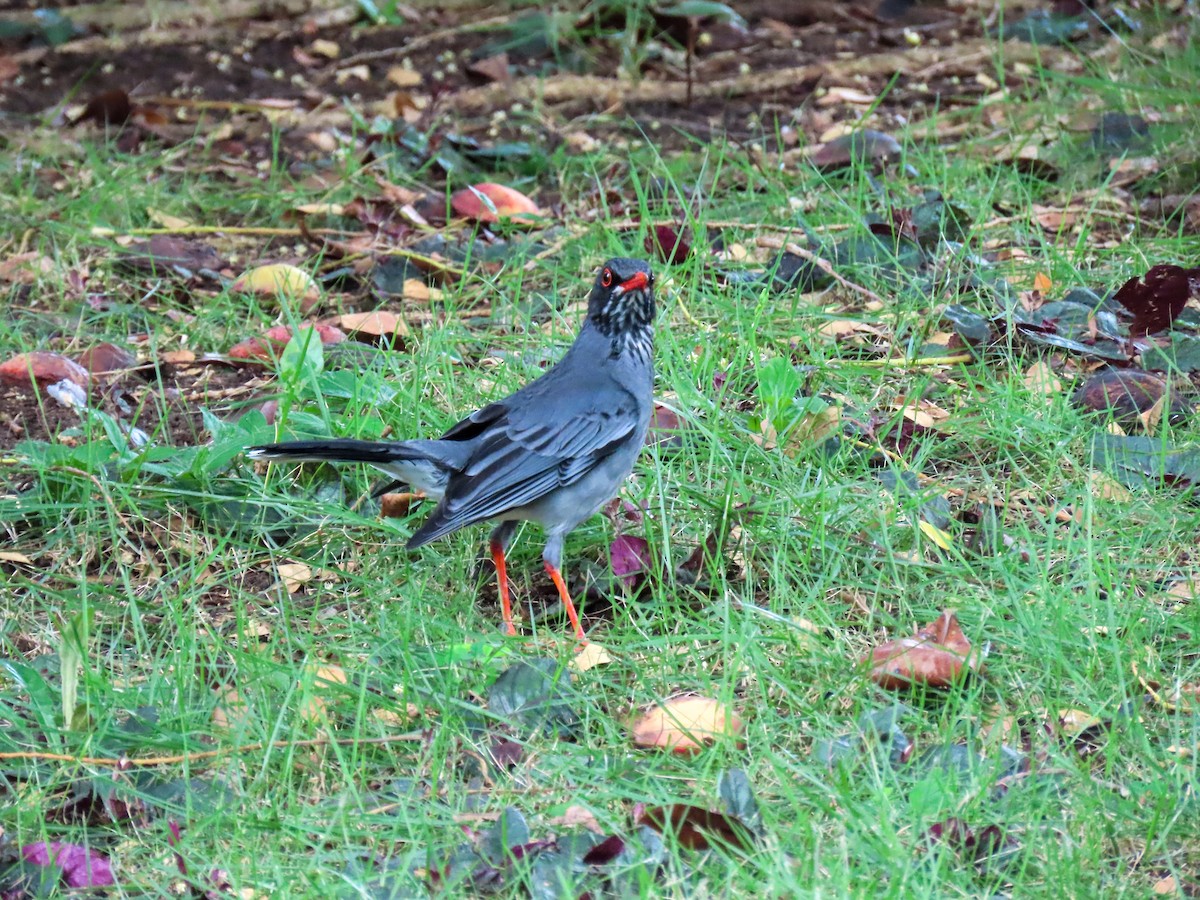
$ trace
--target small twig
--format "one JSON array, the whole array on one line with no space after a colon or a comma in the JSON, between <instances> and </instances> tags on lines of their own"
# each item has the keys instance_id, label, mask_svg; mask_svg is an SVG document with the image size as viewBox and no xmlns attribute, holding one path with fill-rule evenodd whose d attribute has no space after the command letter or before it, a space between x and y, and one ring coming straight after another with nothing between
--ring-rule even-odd
<instances>
[{"instance_id":1,"label":"small twig","mask_svg":"<svg viewBox=\"0 0 1200 900\"><path fill-rule=\"evenodd\" d=\"M191 225L182 227L152 227L128 229L116 229L104 227L94 227L91 231L93 236L114 236L120 234L132 236L149 236L165 234L176 235L201 234L222 234L300 237L302 233L299 228L204 225ZM348 232L332 229L315 229L310 232L320 234L347 234Z\"/></svg>"},{"instance_id":2,"label":"small twig","mask_svg":"<svg viewBox=\"0 0 1200 900\"><path fill-rule=\"evenodd\" d=\"M134 758L122 757L84 757L46 751L24 751L0 752L0 760L45 761L74 762L81 765L106 766L120 769L153 767L189 763L216 758L225 755L235 755L265 749L284 749L298 747L381 745L403 742L418 742L426 739L424 732L411 732L403 734L374 738L345 738L341 739L319 738L292 741L288 740L264 741L213 750L167 756Z\"/></svg>"},{"instance_id":3,"label":"small twig","mask_svg":"<svg viewBox=\"0 0 1200 900\"><path fill-rule=\"evenodd\" d=\"M844 287L865 297L869 300L876 302L886 309L888 305L884 299L876 293L860 285L853 283L836 272L831 262L804 248L791 242L785 242L770 238L758 238L756 242L758 246L770 247L778 250L781 246L785 251L812 263Z\"/></svg>"},{"instance_id":4,"label":"small twig","mask_svg":"<svg viewBox=\"0 0 1200 900\"><path fill-rule=\"evenodd\" d=\"M841 365L871 368L930 368L971 362L976 358L969 354L940 357L923 357L910 359L901 357L884 359L860 360L845 360L835 359L826 361L832 365L837 366Z\"/></svg>"},{"instance_id":5,"label":"small twig","mask_svg":"<svg viewBox=\"0 0 1200 900\"><path fill-rule=\"evenodd\" d=\"M365 51L337 61L333 71L341 70L362 63L408 56L418 50L443 40L456 37L462 34L485 30L507 23L515 18L515 12L472 22L467 22L419 36L408 38L397 46L371 51Z\"/></svg>"}]
</instances>

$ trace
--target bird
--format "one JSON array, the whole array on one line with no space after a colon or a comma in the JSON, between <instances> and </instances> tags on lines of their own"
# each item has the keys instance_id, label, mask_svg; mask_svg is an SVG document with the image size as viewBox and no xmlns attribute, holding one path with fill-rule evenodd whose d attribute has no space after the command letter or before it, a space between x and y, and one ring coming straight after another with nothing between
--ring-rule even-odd
<instances>
[{"instance_id":1,"label":"bird","mask_svg":"<svg viewBox=\"0 0 1200 900\"><path fill-rule=\"evenodd\" d=\"M539 524L545 532L543 565L556 588L577 640L588 643L561 571L564 537L615 495L629 476L644 443L653 410L654 275L647 261L613 257L602 266L591 289L586 317L572 345L555 365L511 395L474 411L437 438L390 441L347 439L289 441L250 447L247 454L251 459L294 463L315 461L368 463L437 503L406 544L412 550L478 522L495 521L488 547L495 567L505 633L515 635L505 555L521 521Z\"/></svg>"}]
</instances>

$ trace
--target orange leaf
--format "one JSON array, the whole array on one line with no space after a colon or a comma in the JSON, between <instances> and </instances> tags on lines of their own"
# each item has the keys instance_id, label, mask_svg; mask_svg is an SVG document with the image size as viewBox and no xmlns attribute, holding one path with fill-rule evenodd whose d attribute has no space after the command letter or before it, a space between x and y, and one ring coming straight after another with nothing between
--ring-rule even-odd
<instances>
[{"instance_id":1,"label":"orange leaf","mask_svg":"<svg viewBox=\"0 0 1200 900\"><path fill-rule=\"evenodd\" d=\"M713 699L693 695L672 698L642 714L633 727L633 743L638 747L664 749L682 755L695 754L718 738L737 736L744 728L740 718L723 704Z\"/></svg>"},{"instance_id":2,"label":"orange leaf","mask_svg":"<svg viewBox=\"0 0 1200 900\"><path fill-rule=\"evenodd\" d=\"M918 630L914 637L888 640L863 657L862 663L871 665L870 678L885 689L901 690L913 685L941 688L949 687L960 682L971 672L980 668L978 658L972 656L970 644L963 633L953 612L945 611L937 620Z\"/></svg>"},{"instance_id":3,"label":"orange leaf","mask_svg":"<svg viewBox=\"0 0 1200 900\"><path fill-rule=\"evenodd\" d=\"M481 183L455 192L451 197L451 207L459 216L481 222L491 224L507 219L520 224L536 224L543 213L527 196L511 188L496 183Z\"/></svg>"},{"instance_id":4,"label":"orange leaf","mask_svg":"<svg viewBox=\"0 0 1200 900\"><path fill-rule=\"evenodd\" d=\"M263 335L242 341L229 350L229 357L237 359L255 359L268 361L276 357L293 336L293 331L290 326L280 325L268 329ZM346 334L336 327L325 323L318 323L313 326L323 344L335 344L347 340Z\"/></svg>"},{"instance_id":5,"label":"orange leaf","mask_svg":"<svg viewBox=\"0 0 1200 900\"><path fill-rule=\"evenodd\" d=\"M87 388L89 380L89 373L85 368L67 357L48 351L34 351L29 353L16 355L0 365L0 382L16 385L28 385L32 384L49 385L67 379L82 388Z\"/></svg>"}]
</instances>

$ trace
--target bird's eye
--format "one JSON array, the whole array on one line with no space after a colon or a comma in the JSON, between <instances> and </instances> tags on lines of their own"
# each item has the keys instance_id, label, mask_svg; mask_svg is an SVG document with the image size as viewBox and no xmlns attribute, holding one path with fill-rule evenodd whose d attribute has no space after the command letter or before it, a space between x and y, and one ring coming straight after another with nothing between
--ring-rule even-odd
<instances>
[{"instance_id":1,"label":"bird's eye","mask_svg":"<svg viewBox=\"0 0 1200 900\"><path fill-rule=\"evenodd\" d=\"M614 283L614 276L611 269L605 268L602 273L601 278L601 285L605 288L611 288Z\"/></svg>"}]
</instances>

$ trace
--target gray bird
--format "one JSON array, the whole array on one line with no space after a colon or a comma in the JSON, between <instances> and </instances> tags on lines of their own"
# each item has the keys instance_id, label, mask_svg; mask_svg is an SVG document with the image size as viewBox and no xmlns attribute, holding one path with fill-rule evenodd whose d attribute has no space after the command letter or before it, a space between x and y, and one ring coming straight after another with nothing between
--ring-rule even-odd
<instances>
[{"instance_id":1,"label":"gray bird","mask_svg":"<svg viewBox=\"0 0 1200 900\"><path fill-rule=\"evenodd\" d=\"M586 639L560 570L564 537L613 497L630 473L644 442L652 412L654 296L654 277L646 261L614 257L603 266L592 288L585 322L571 347L558 363L520 390L469 415L436 440L377 442L348 439L285 442L249 448L251 459L290 461L366 462L437 501L436 507L407 543L410 550L479 521L499 521L490 536L490 551L495 564L506 633L515 634L504 555L520 521L533 521L545 529L544 566L558 591L576 637Z\"/></svg>"}]
</instances>

